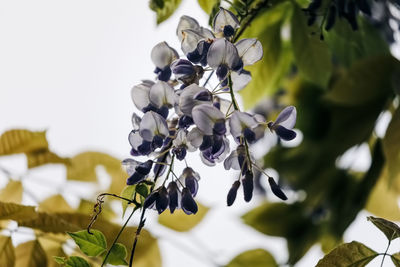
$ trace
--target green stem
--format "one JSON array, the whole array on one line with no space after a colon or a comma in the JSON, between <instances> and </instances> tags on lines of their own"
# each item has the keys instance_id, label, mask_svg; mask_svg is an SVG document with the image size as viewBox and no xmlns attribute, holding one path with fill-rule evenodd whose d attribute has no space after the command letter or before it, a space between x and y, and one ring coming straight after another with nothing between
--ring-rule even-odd
<instances>
[{"instance_id":1,"label":"green stem","mask_svg":"<svg viewBox=\"0 0 400 267\"><path fill-rule=\"evenodd\" d=\"M134 212L140 207L136 206L131 213L122 227L118 233L112 244L108 250L103 261L101 265L101 267L103 267L106 262L107 258L108 258L112 248L118 240L123 231L126 227L127 225L134 213Z\"/></svg>"},{"instance_id":2,"label":"green stem","mask_svg":"<svg viewBox=\"0 0 400 267\"><path fill-rule=\"evenodd\" d=\"M240 112L240 109L236 101L234 93L232 86L233 85L232 82L231 76L229 73L228 78L228 85L231 98L232 103L235 110L239 110Z\"/></svg>"}]
</instances>

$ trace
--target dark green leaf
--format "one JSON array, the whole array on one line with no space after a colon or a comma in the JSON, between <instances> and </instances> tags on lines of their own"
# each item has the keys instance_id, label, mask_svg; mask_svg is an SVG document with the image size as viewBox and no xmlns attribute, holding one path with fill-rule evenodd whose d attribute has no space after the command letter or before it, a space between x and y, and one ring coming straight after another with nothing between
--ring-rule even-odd
<instances>
[{"instance_id":1,"label":"dark green leaf","mask_svg":"<svg viewBox=\"0 0 400 267\"><path fill-rule=\"evenodd\" d=\"M151 0L150 3L150 8L157 13L157 24L159 24L170 17L178 7L181 2L181 0Z\"/></svg>"},{"instance_id":2,"label":"dark green leaf","mask_svg":"<svg viewBox=\"0 0 400 267\"><path fill-rule=\"evenodd\" d=\"M110 253L107 259L106 263L109 263L113 265L126 265L128 264L125 259L127 254L127 251L124 245L120 244L121 243L116 243L112 248Z\"/></svg>"},{"instance_id":3,"label":"dark green leaf","mask_svg":"<svg viewBox=\"0 0 400 267\"><path fill-rule=\"evenodd\" d=\"M372 217L374 216L369 216L368 219L370 221L385 234L385 235L390 241L400 237L400 227L396 224L390 221L386 220L382 218Z\"/></svg>"},{"instance_id":4,"label":"dark green leaf","mask_svg":"<svg viewBox=\"0 0 400 267\"><path fill-rule=\"evenodd\" d=\"M267 251L263 249L256 249L252 250L246 251L238 255L229 262L226 266L227 267L278 267L278 265L275 260L273 256Z\"/></svg>"},{"instance_id":5,"label":"dark green leaf","mask_svg":"<svg viewBox=\"0 0 400 267\"><path fill-rule=\"evenodd\" d=\"M392 255L391 256L392 261L396 267L400 267L400 252L396 253Z\"/></svg>"},{"instance_id":6,"label":"dark green leaf","mask_svg":"<svg viewBox=\"0 0 400 267\"><path fill-rule=\"evenodd\" d=\"M148 196L148 186L147 186L144 184L140 184L136 186L136 191L137 193L145 198Z\"/></svg>"},{"instance_id":7,"label":"dark green leaf","mask_svg":"<svg viewBox=\"0 0 400 267\"><path fill-rule=\"evenodd\" d=\"M331 75L332 70L331 55L326 43L320 40L318 35L311 35L312 31L318 32L318 29L307 26L305 13L296 4L293 14L291 24L291 39L295 61L301 74L307 79L315 83L324 89L327 85Z\"/></svg>"},{"instance_id":8,"label":"dark green leaf","mask_svg":"<svg viewBox=\"0 0 400 267\"><path fill-rule=\"evenodd\" d=\"M90 267L89 263L83 258L78 256L72 256L70 257L69 257L65 264L66 264L66 267Z\"/></svg>"},{"instance_id":9,"label":"dark green leaf","mask_svg":"<svg viewBox=\"0 0 400 267\"><path fill-rule=\"evenodd\" d=\"M107 248L106 240L105 237L102 232L101 232L97 230L91 230L92 234L88 233L88 231L87 230L83 230L78 232L72 233L68 233L74 240L77 245L78 245L82 252L89 256L97 256L104 252Z\"/></svg>"},{"instance_id":10,"label":"dark green leaf","mask_svg":"<svg viewBox=\"0 0 400 267\"><path fill-rule=\"evenodd\" d=\"M396 59L389 55L390 56L382 56L372 57L358 61L352 65L350 69L334 83L332 89L327 93L326 98L335 103L342 105L351 106L364 105L382 98L388 97L392 94L391 85L391 78L394 70L400 68L400 64Z\"/></svg>"},{"instance_id":11,"label":"dark green leaf","mask_svg":"<svg viewBox=\"0 0 400 267\"><path fill-rule=\"evenodd\" d=\"M357 267L362 267L366 265L374 258L379 254L361 243L354 241L353 242L340 245L322 258L315 267L329 267L333 266L338 267L350 267L348 266Z\"/></svg>"}]
</instances>

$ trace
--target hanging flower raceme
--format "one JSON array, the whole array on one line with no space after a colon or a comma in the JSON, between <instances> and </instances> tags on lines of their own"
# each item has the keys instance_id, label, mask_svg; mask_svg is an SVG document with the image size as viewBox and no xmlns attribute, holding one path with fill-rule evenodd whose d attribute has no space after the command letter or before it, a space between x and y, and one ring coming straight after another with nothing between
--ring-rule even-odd
<instances>
[{"instance_id":1,"label":"hanging flower raceme","mask_svg":"<svg viewBox=\"0 0 400 267\"><path fill-rule=\"evenodd\" d=\"M195 198L199 189L200 176L186 161L187 153L199 151L202 163L207 166L214 166L222 161L226 170L237 170L239 175L227 194L227 205L231 206L235 201L239 188L242 187L245 202L252 200L255 183L255 174L262 172L251 152L251 145L263 138L267 127L285 141L295 138L296 134L293 130L296 118L296 109L291 106L284 109L278 116L275 122L266 123L263 116L241 111L235 98L235 92L245 87L251 80L251 74L243 68L251 65L262 59L263 51L261 43L253 38L237 40L236 31L240 26L239 19L230 11L221 7L213 21L212 31L203 27L193 18L186 16L181 16L176 32L183 52L187 59L180 58L177 52L165 42L158 43L151 51L151 59L156 67L156 81L145 80L131 89L131 98L138 112L134 112L131 119L132 129L129 135L132 157L141 156L146 160L127 159L122 162L128 174L127 185L151 184L151 191L142 204L144 209L155 209L159 214L169 209L172 214L178 209L182 209L186 214L195 214L199 210ZM288 199L275 180L267 175L272 192L282 200ZM214 74L221 83L212 88L207 84ZM178 177L176 167L183 160L186 166ZM199 84L208 71L209 75L201 87ZM230 100L223 97L229 91ZM234 140L231 152L230 137Z\"/></svg>"}]
</instances>

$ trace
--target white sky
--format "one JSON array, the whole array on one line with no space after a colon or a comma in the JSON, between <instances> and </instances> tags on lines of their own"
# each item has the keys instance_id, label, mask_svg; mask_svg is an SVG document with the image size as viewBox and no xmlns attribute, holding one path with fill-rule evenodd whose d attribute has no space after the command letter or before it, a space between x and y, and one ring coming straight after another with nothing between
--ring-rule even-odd
<instances>
[{"instance_id":1,"label":"white sky","mask_svg":"<svg viewBox=\"0 0 400 267\"><path fill-rule=\"evenodd\" d=\"M14 128L27 128L33 130L48 130L48 137L52 150L63 156L70 156L85 150L103 151L119 158L129 157L128 133L131 129L130 117L134 107L130 98L130 88L142 79L153 78L153 66L150 59L151 47L164 40L174 47L179 48L175 30L179 17L184 14L194 17L206 26L208 17L200 10L195 0L185 0L174 16L156 29L154 13L148 8L148 1L118 0L114 1L98 0L71 0L67 1L53 0L0 0L0 132ZM192 243L187 243L182 235L168 231L147 220L149 229L154 228L155 235L169 237L160 243L165 266L210 266L208 262L197 258L185 253L183 249L171 245L170 239L184 243L189 247L193 247L193 242L208 247L216 261L224 263L236 254L246 249L259 247L269 249L279 262L284 262L287 257L284 240L266 237L240 223L239 215L257 205L260 199L246 205L240 195L233 208L225 208L226 194L232 182L233 173L228 174L221 168L210 168L202 166L195 154L189 161L201 174L199 197L205 204L216 206L205 220L192 232ZM345 234L345 241L358 240L379 251L383 251L386 245L384 237L366 219L367 213L361 213L356 221ZM297 266L306 267L313 266L322 255L318 247L314 247L311 251ZM377 262L373 262L370 266L376 266ZM387 266L391 266L387 258Z\"/></svg>"}]
</instances>

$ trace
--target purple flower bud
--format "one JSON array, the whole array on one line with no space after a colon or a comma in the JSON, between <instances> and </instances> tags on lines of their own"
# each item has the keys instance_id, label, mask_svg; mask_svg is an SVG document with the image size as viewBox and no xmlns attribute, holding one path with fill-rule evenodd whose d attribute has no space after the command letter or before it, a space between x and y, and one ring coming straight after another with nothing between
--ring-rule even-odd
<instances>
[{"instance_id":1,"label":"purple flower bud","mask_svg":"<svg viewBox=\"0 0 400 267\"><path fill-rule=\"evenodd\" d=\"M141 173L139 174L147 175L149 174L153 164L153 161L151 160L147 160L146 162L139 164L136 168L136 172Z\"/></svg>"},{"instance_id":2,"label":"purple flower bud","mask_svg":"<svg viewBox=\"0 0 400 267\"><path fill-rule=\"evenodd\" d=\"M167 189L163 186L157 191L159 191L159 195L157 199L156 200L156 208L159 214L160 214L168 207L169 203L169 195Z\"/></svg>"},{"instance_id":3,"label":"purple flower bud","mask_svg":"<svg viewBox=\"0 0 400 267\"><path fill-rule=\"evenodd\" d=\"M196 214L198 210L198 207L194 199L193 198L191 193L188 188L183 188L182 193L181 205L184 212L189 215L192 214Z\"/></svg>"},{"instance_id":4,"label":"purple flower bud","mask_svg":"<svg viewBox=\"0 0 400 267\"><path fill-rule=\"evenodd\" d=\"M193 124L194 124L193 120L190 116L184 115L179 118L179 123L178 121L179 128L186 128L192 125Z\"/></svg>"},{"instance_id":5,"label":"purple flower bud","mask_svg":"<svg viewBox=\"0 0 400 267\"><path fill-rule=\"evenodd\" d=\"M170 212L173 213L174 213L175 209L179 208L180 193L177 185L176 182L170 182L167 189L169 197L169 204Z\"/></svg>"},{"instance_id":6,"label":"purple flower bud","mask_svg":"<svg viewBox=\"0 0 400 267\"><path fill-rule=\"evenodd\" d=\"M227 205L230 206L233 204L236 198L238 189L240 187L240 183L239 181L235 181L232 186L228 193L227 198Z\"/></svg>"},{"instance_id":7,"label":"purple flower bud","mask_svg":"<svg viewBox=\"0 0 400 267\"><path fill-rule=\"evenodd\" d=\"M245 175L244 179L242 179L243 190L244 194L244 199L247 203L248 202L252 199L254 186L253 181L253 176L252 172L248 171L247 171Z\"/></svg>"},{"instance_id":8,"label":"purple flower bud","mask_svg":"<svg viewBox=\"0 0 400 267\"><path fill-rule=\"evenodd\" d=\"M225 37L229 37L233 36L235 29L230 25L225 25L225 27L223 29L223 33Z\"/></svg>"},{"instance_id":9,"label":"purple flower bud","mask_svg":"<svg viewBox=\"0 0 400 267\"><path fill-rule=\"evenodd\" d=\"M288 199L284 192L283 192L279 186L279 185L276 184L275 180L271 177L269 177L268 180L269 183L272 191L274 194L274 195L283 200L287 200Z\"/></svg>"},{"instance_id":10,"label":"purple flower bud","mask_svg":"<svg viewBox=\"0 0 400 267\"><path fill-rule=\"evenodd\" d=\"M185 184L186 188L188 188L194 198L196 196L198 189L198 180L192 175L188 176L187 176L185 180Z\"/></svg>"},{"instance_id":11,"label":"purple flower bud","mask_svg":"<svg viewBox=\"0 0 400 267\"><path fill-rule=\"evenodd\" d=\"M144 209L151 208L155 203L159 196L159 192L157 191L155 191L153 192L147 196L147 197L144 202L143 207Z\"/></svg>"},{"instance_id":12,"label":"purple flower bud","mask_svg":"<svg viewBox=\"0 0 400 267\"><path fill-rule=\"evenodd\" d=\"M216 74L219 80L224 80L226 77L228 73L229 69L225 64L221 64L223 65L219 65L216 71Z\"/></svg>"}]
</instances>

